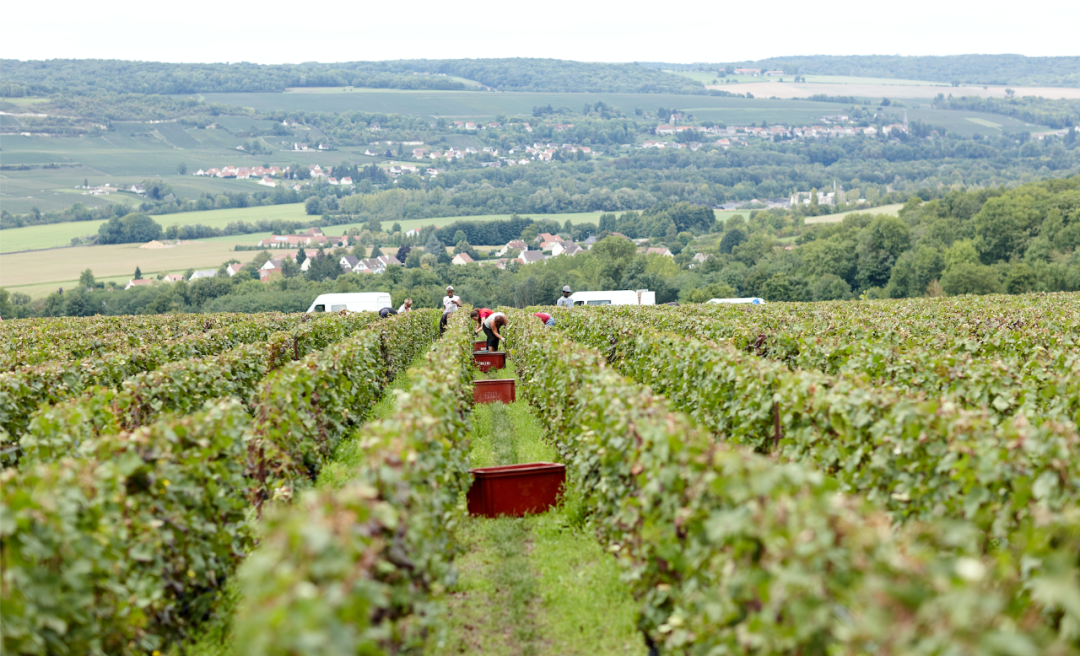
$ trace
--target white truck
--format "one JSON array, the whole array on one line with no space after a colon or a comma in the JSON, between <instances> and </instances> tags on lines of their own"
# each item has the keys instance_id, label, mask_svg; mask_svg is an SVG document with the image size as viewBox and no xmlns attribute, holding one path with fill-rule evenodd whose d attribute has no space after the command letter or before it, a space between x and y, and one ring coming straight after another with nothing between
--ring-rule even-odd
<instances>
[{"instance_id":1,"label":"white truck","mask_svg":"<svg viewBox=\"0 0 1080 656\"><path fill-rule=\"evenodd\" d=\"M617 290L615 291L589 291L575 292L570 296L575 306L583 305L587 306L606 305L655 305L655 292L644 290Z\"/></svg>"},{"instance_id":2,"label":"white truck","mask_svg":"<svg viewBox=\"0 0 1080 656\"><path fill-rule=\"evenodd\" d=\"M763 304L766 302L762 299L757 297L746 297L744 298L727 298L725 299L715 298L708 301L705 303L712 304Z\"/></svg>"},{"instance_id":3,"label":"white truck","mask_svg":"<svg viewBox=\"0 0 1080 656\"><path fill-rule=\"evenodd\" d=\"M385 307L392 307L391 294L382 292L371 292L369 293L333 293L319 295L308 310L307 313L326 312L338 312L344 310L352 312L370 311L377 312Z\"/></svg>"}]
</instances>

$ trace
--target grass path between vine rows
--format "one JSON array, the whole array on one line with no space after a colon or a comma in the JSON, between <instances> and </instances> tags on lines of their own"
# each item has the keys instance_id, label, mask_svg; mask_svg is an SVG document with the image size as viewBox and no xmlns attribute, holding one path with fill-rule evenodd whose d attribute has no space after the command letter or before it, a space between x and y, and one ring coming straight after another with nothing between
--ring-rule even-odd
<instances>
[{"instance_id":1,"label":"grass path between vine rows","mask_svg":"<svg viewBox=\"0 0 1080 656\"><path fill-rule=\"evenodd\" d=\"M458 654L538 655L543 654L645 654L647 650L634 626L636 604L619 578L618 566L588 531L574 528L573 498L546 514L522 518L467 518L457 536L466 551L454 561L459 573L458 583L446 595L445 635L434 637L426 652L443 656ZM476 467L558 460L552 446L543 440L543 428L523 399L513 404L487 404L474 407L470 465ZM507 369L476 376L480 378L513 377L512 362Z\"/></svg>"},{"instance_id":2,"label":"grass path between vine rows","mask_svg":"<svg viewBox=\"0 0 1080 656\"><path fill-rule=\"evenodd\" d=\"M232 647L232 621L236 606L240 600L236 586L230 583L226 587L220 600L213 612L213 617L199 628L199 633L191 643L185 645L183 656L228 656L234 653ZM364 457L356 437L364 431L364 425L362 425L340 442L330 460L322 469L315 484L315 489L326 490L339 488L352 478L352 472L357 469ZM417 356L406 371L397 376L384 390L381 399L374 407L364 423L390 418L396 407L395 389L407 390L411 385L412 379L411 374L414 368L423 365L426 351ZM180 654L179 650L173 649L169 655Z\"/></svg>"}]
</instances>

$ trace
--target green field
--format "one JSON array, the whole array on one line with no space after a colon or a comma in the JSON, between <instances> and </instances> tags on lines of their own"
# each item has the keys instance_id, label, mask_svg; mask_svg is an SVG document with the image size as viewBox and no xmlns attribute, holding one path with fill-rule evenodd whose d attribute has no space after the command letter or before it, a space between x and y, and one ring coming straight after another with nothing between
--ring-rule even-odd
<instances>
[{"instance_id":1,"label":"green field","mask_svg":"<svg viewBox=\"0 0 1080 656\"><path fill-rule=\"evenodd\" d=\"M6 170L0 173L0 201L8 212L25 213L36 207L42 211L64 210L77 201L91 207L118 202L131 202L133 198L120 195L86 196L74 188L87 180L93 185L108 184L127 187L150 177L166 178L178 197L197 197L203 193L248 192L258 189L255 182L195 177L190 174L201 168L220 168L227 165L238 166L305 164L334 165L346 159L354 163L368 163L377 160L347 150L327 152L309 151L302 152L286 151L282 141L317 139L319 134L299 129L300 136L264 139L275 151L269 154L253 156L234 149L246 140L225 129L202 130L184 127L178 123L117 123L115 130L100 137L45 137L8 134L0 136L3 164L37 167L56 164L60 168L31 168L27 170ZM242 117L218 117L219 124L237 132L251 129L257 125L265 127L271 122ZM176 172L179 163L187 164L189 175L180 177Z\"/></svg>"},{"instance_id":2,"label":"green field","mask_svg":"<svg viewBox=\"0 0 1080 656\"><path fill-rule=\"evenodd\" d=\"M815 75L805 75L800 77L805 83L836 84L864 84L910 86L933 86L950 87L945 83L920 80L847 76ZM725 77L719 77L715 72L701 71L667 70L666 72L693 79L707 85L726 86L730 81L738 80L738 83L792 82L796 74L792 73L781 76L763 76L729 75Z\"/></svg>"},{"instance_id":3,"label":"green field","mask_svg":"<svg viewBox=\"0 0 1080 656\"><path fill-rule=\"evenodd\" d=\"M955 111L931 109L923 107L906 109L909 120L920 120L933 125L943 126L947 129L965 137L970 137L977 133L984 135L996 136L1006 132L1037 131L1039 127L1004 115L964 111Z\"/></svg>"},{"instance_id":4,"label":"green field","mask_svg":"<svg viewBox=\"0 0 1080 656\"><path fill-rule=\"evenodd\" d=\"M164 228L174 224L181 226L200 224L216 228L224 228L228 223L240 221L252 222L265 219L302 220L306 221L314 219L305 213L302 204L276 205L160 215L154 217ZM53 224L10 229L0 231L0 253L9 253L21 251L61 247L70 244L72 238L96 233L103 221L93 221ZM239 243L246 243L245 235L222 238Z\"/></svg>"},{"instance_id":5,"label":"green field","mask_svg":"<svg viewBox=\"0 0 1080 656\"><path fill-rule=\"evenodd\" d=\"M55 291L59 286L70 290L76 283L82 270L91 269L99 281L125 282L132 278L136 267L140 267L144 277L154 277L159 273L183 273L190 268L199 269L217 268L232 257L242 261L252 260L256 253L233 253L232 244L192 242L170 248L158 249L141 249L138 244L72 247L64 249L0 255L0 285L9 290L28 294L36 298Z\"/></svg>"},{"instance_id":6,"label":"green field","mask_svg":"<svg viewBox=\"0 0 1080 656\"><path fill-rule=\"evenodd\" d=\"M720 77L716 72L700 71L674 70L665 70L665 72L688 78L702 83L706 85L726 85L737 80L737 84L766 82L768 79L757 76L737 75L728 75L724 77Z\"/></svg>"},{"instance_id":7,"label":"green field","mask_svg":"<svg viewBox=\"0 0 1080 656\"><path fill-rule=\"evenodd\" d=\"M1002 129L1002 124L991 121L986 119L974 117L966 117L965 120L980 126L986 127L998 130Z\"/></svg>"},{"instance_id":8,"label":"green field","mask_svg":"<svg viewBox=\"0 0 1080 656\"><path fill-rule=\"evenodd\" d=\"M59 287L72 288L82 269L91 268L100 280L126 281L138 265L148 277L159 273L182 272L190 268L214 268L230 258L246 261L254 257L255 252L232 252L234 244L253 245L270 234L235 235L201 240L175 248L148 250L138 248L138 244L55 249L70 243L71 238L95 233L102 221L92 221L28 227L0 231L0 286L36 297L43 296ZM200 224L222 228L230 222L266 219L309 220L314 218L305 214L302 204L282 205L173 214L154 217L162 226ZM511 218L505 214L406 220L399 222L404 230L430 225L444 226L458 220L488 221ZM524 215L534 219L551 218L562 224L568 219L575 223L597 222L600 213L535 214ZM325 229L326 234L342 234L352 228L365 229L366 223L333 226ZM717 212L720 220L738 212ZM384 231L392 227L392 222L383 222ZM51 249L26 252L30 249Z\"/></svg>"},{"instance_id":9,"label":"green field","mask_svg":"<svg viewBox=\"0 0 1080 656\"><path fill-rule=\"evenodd\" d=\"M823 223L832 223L841 222L847 215L858 213L862 213L876 215L888 215L897 216L899 211L903 206L903 204L890 204L866 209L854 210L831 215L821 216L808 218L804 221L808 225Z\"/></svg>"},{"instance_id":10,"label":"green field","mask_svg":"<svg viewBox=\"0 0 1080 656\"><path fill-rule=\"evenodd\" d=\"M340 112L357 111L452 117L487 117L499 115L530 115L534 106L550 104L554 107L566 107L578 112L584 103L602 101L630 113L635 108L654 110L658 107L675 107L698 114L701 109L721 115L725 121L734 124L743 124L761 120L761 116L771 121L812 121L842 106L804 101L771 101L756 99L666 94L599 93L550 93L443 91L361 90L326 89L321 93L253 93L207 94L199 96L209 102L249 106L261 111L271 110Z\"/></svg>"}]
</instances>

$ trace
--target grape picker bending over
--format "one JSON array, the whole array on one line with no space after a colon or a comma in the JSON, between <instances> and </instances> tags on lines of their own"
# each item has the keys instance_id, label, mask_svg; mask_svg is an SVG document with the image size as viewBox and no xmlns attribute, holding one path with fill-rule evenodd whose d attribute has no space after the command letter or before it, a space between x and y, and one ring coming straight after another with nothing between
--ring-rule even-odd
<instances>
[{"instance_id":1,"label":"grape picker bending over","mask_svg":"<svg viewBox=\"0 0 1080 656\"><path fill-rule=\"evenodd\" d=\"M476 323L476 328L474 333L480 333L483 328L483 322L494 312L487 308L480 308L471 310L470 316Z\"/></svg>"},{"instance_id":2,"label":"grape picker bending over","mask_svg":"<svg viewBox=\"0 0 1080 656\"><path fill-rule=\"evenodd\" d=\"M508 323L506 315L501 312L494 312L485 319L482 323L483 329L487 338L487 348L489 352L494 352L499 350L499 342L504 339L499 330L501 327L505 327Z\"/></svg>"}]
</instances>

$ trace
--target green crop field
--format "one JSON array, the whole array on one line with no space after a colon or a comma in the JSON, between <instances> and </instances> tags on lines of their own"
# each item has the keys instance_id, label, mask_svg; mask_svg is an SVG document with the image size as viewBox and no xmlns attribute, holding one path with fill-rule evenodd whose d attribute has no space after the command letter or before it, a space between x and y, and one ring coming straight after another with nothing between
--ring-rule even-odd
<instances>
[{"instance_id":1,"label":"green crop field","mask_svg":"<svg viewBox=\"0 0 1080 656\"><path fill-rule=\"evenodd\" d=\"M276 205L160 215L153 216L164 228L174 224L180 226L200 224L215 228L224 228L227 224L240 221L251 222L262 220L313 220L304 211L302 204ZM15 228L0 231L0 252L4 253L61 247L69 244L72 238L95 233L104 221L87 221ZM240 243L247 241L244 235L223 238Z\"/></svg>"},{"instance_id":2,"label":"green crop field","mask_svg":"<svg viewBox=\"0 0 1080 656\"><path fill-rule=\"evenodd\" d=\"M475 324L459 311L440 330L437 310L427 308L381 319L377 313L209 313L21 319L0 324L4 393L0 395L1 508L5 511L4 575L33 583L15 591L26 603L5 605L5 653L34 653L35 638L77 655L136 636L157 653L310 655L329 643L340 653L628 655L742 653L749 642L759 654L1070 654L1075 640L1075 559L1080 546L1080 489L1065 475L1078 469L1074 353L1080 294L1054 293L798 303L550 308L555 327L545 327L529 309L504 309L507 358L474 352ZM214 290L221 280L147 290L64 295L71 306L118 307L140 294L165 302ZM227 302L264 294L253 280ZM1010 339L976 339L972 326Z\"/></svg>"},{"instance_id":3,"label":"green crop field","mask_svg":"<svg viewBox=\"0 0 1080 656\"><path fill-rule=\"evenodd\" d=\"M920 120L933 125L942 126L949 130L966 137L970 137L975 134L990 135L999 135L1003 132L1035 131L1039 127L1004 115L964 111L956 111L933 109L922 107L906 109L909 120Z\"/></svg>"},{"instance_id":4,"label":"green crop field","mask_svg":"<svg viewBox=\"0 0 1080 656\"><path fill-rule=\"evenodd\" d=\"M1000 130L1003 127L1001 123L994 122L987 119L974 117L965 117L965 120L980 126L991 128L996 130Z\"/></svg>"},{"instance_id":5,"label":"green crop field","mask_svg":"<svg viewBox=\"0 0 1080 656\"><path fill-rule=\"evenodd\" d=\"M805 223L809 225L821 223L832 223L841 222L847 215L858 213L863 213L875 215L889 215L896 216L904 204L891 204L871 208L855 210L824 216L812 217L805 219Z\"/></svg>"},{"instance_id":6,"label":"green crop field","mask_svg":"<svg viewBox=\"0 0 1080 656\"><path fill-rule=\"evenodd\" d=\"M278 150L268 154L251 156L234 149L245 140L225 130L184 129L179 123L115 123L116 130L99 137L46 137L5 134L0 139L4 165L56 165L60 168L36 168L0 171L0 195L4 208L13 213L24 213L35 207L42 211L61 210L79 201L90 207L117 202L131 202L133 198L122 196L83 196L81 190L73 189L87 180L92 185L129 186L151 177L165 178L179 197L195 197L203 193L253 191L256 182L195 177L190 174L201 168L220 168L224 166L287 165L291 163L333 165L345 160L355 163L370 163L378 159L343 151L319 152L314 150L301 152L285 151L286 146L273 140L266 141ZM228 123L237 129L249 129L254 120L244 117L219 117L222 124ZM179 163L187 164L189 175L180 177L176 172Z\"/></svg>"},{"instance_id":7,"label":"green crop field","mask_svg":"<svg viewBox=\"0 0 1080 656\"><path fill-rule=\"evenodd\" d=\"M452 117L487 117L501 114L530 115L534 106L549 105L579 110L584 103L601 101L629 112L636 108L654 110L658 107L673 107L699 113L702 109L721 114L732 124L747 123L758 120L764 109L789 117L783 120L802 120L811 121L841 106L805 101L772 101L756 99L666 94L598 93L550 93L374 90L327 90L323 93L284 93L205 94L201 96L208 102L250 106L262 111L281 110L339 112L355 110L359 111Z\"/></svg>"},{"instance_id":8,"label":"green crop field","mask_svg":"<svg viewBox=\"0 0 1080 656\"><path fill-rule=\"evenodd\" d=\"M0 286L32 295L43 296L60 286L69 287L83 269L91 268L100 280L123 274L140 266L144 273L173 272L194 268L217 266L232 257L244 262L255 256L252 252L232 252L233 245L254 245L271 233L235 235L204 239L169 249L139 249L137 244L65 248L73 238L96 233L102 221L89 221L18 228L0 231ZM200 224L220 229L236 221L281 220L305 221L317 218L306 215L302 203L161 215L153 217L163 226ZM445 226L459 220L485 221L510 219L508 214L448 217L398 221L404 231L428 225ZM597 222L601 213L531 214L521 215L536 219L552 219L562 224L569 220L575 223ZM334 235L343 234L350 229L366 229L366 223L351 223L327 227L324 232ZM717 212L718 221L741 212ZM393 222L383 222L383 230L389 230Z\"/></svg>"}]
</instances>

